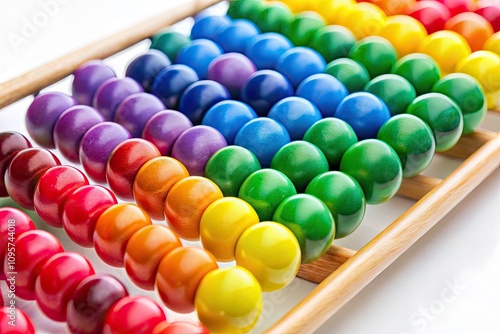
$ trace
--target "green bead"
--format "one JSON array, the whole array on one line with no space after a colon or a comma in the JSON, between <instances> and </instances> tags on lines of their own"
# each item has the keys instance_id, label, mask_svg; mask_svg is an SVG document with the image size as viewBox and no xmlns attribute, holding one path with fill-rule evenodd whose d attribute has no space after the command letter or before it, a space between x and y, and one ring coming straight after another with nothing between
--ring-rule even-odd
<instances>
[{"instance_id":1,"label":"green bead","mask_svg":"<svg viewBox=\"0 0 500 334\"><path fill-rule=\"evenodd\" d=\"M400 158L403 170L403 177L407 178L415 176L427 168L430 164L433 158L435 150L435 142L432 131L426 123L417 117L409 114L402 114L393 117L386 122L380 129L378 133L377 138L390 145L396 152Z\"/></svg>"},{"instance_id":2,"label":"green bead","mask_svg":"<svg viewBox=\"0 0 500 334\"><path fill-rule=\"evenodd\" d=\"M209 159L205 168L205 176L217 184L226 198L230 196L237 197L242 184L249 175L256 171L261 169L260 163L253 153L245 148L238 146L228 146L218 151Z\"/></svg>"},{"instance_id":3,"label":"green bead","mask_svg":"<svg viewBox=\"0 0 500 334\"><path fill-rule=\"evenodd\" d=\"M400 76L392 74L386 74L375 78L368 83L365 87L364 90L377 96L385 102L390 111L392 116L404 113L409 105L416 97L416 92L412 85L404 78Z\"/></svg>"},{"instance_id":4,"label":"green bead","mask_svg":"<svg viewBox=\"0 0 500 334\"><path fill-rule=\"evenodd\" d=\"M306 141L294 141L282 147L275 155L271 163L271 168L278 170L287 176L295 186L296 190L300 193L304 191L311 180L320 174L327 172L329 169L328 161L322 151L314 145Z\"/></svg>"},{"instance_id":5,"label":"green bead","mask_svg":"<svg viewBox=\"0 0 500 334\"><path fill-rule=\"evenodd\" d=\"M329 164L329 168L332 170L338 169L342 157L347 150L358 141L358 139L354 131L350 125L344 121L336 118L325 118L312 125L304 135L304 140L316 145L323 153L326 157Z\"/></svg>"},{"instance_id":6,"label":"green bead","mask_svg":"<svg viewBox=\"0 0 500 334\"><path fill-rule=\"evenodd\" d=\"M183 47L190 43L190 39L184 35L178 32L170 30L167 30L154 38L154 41L151 46L151 49L155 49L161 51L167 55L174 62L178 53Z\"/></svg>"},{"instance_id":7,"label":"green bead","mask_svg":"<svg viewBox=\"0 0 500 334\"><path fill-rule=\"evenodd\" d=\"M354 144L351 148L347 150L342 159L340 167L341 171L351 176L358 181L364 191L366 200L368 204L379 204L385 202L394 196L398 191L402 181L402 166L398 156L394 150L387 144L377 139L367 139Z\"/></svg>"},{"instance_id":8,"label":"green bead","mask_svg":"<svg viewBox=\"0 0 500 334\"><path fill-rule=\"evenodd\" d=\"M336 171L332 171L317 176L309 185L306 190L306 193L315 196L324 202L329 209L334 219L336 226L336 232L335 239L343 238L354 232L361 223L364 217L366 209L366 202L363 190L357 181L350 176L344 173Z\"/></svg>"},{"instance_id":9,"label":"green bead","mask_svg":"<svg viewBox=\"0 0 500 334\"><path fill-rule=\"evenodd\" d=\"M227 15L234 19L244 18L249 20L254 21L258 14L266 5L260 0L231 0L227 13Z\"/></svg>"},{"instance_id":10,"label":"green bead","mask_svg":"<svg viewBox=\"0 0 500 334\"><path fill-rule=\"evenodd\" d=\"M457 143L461 136L463 131L463 117L460 108L455 102L445 95L438 93L428 93L418 97L408 106L407 113L415 115L424 121L429 125L433 132L436 143L436 151L440 152L445 151L453 147Z\"/></svg>"},{"instance_id":11,"label":"green bead","mask_svg":"<svg viewBox=\"0 0 500 334\"><path fill-rule=\"evenodd\" d=\"M263 9L257 16L256 22L255 22L263 33L267 32L271 32L284 33L286 28L290 23L293 19L293 15L289 8L285 5L281 3L277 2L278 3L273 3Z\"/></svg>"},{"instance_id":12,"label":"green bead","mask_svg":"<svg viewBox=\"0 0 500 334\"><path fill-rule=\"evenodd\" d=\"M297 193L293 184L287 176L277 170L271 169L262 169L253 173L245 180L241 186L238 197L244 200L254 208L258 215L261 221L268 221L272 220L273 214L280 203L285 199Z\"/></svg>"},{"instance_id":13,"label":"green bead","mask_svg":"<svg viewBox=\"0 0 500 334\"><path fill-rule=\"evenodd\" d=\"M303 13L296 14L294 18L290 23L285 29L284 33L295 46L306 46L309 44L317 30L325 26L325 22L323 18L318 14L314 12L301 12Z\"/></svg>"},{"instance_id":14,"label":"green bead","mask_svg":"<svg viewBox=\"0 0 500 334\"><path fill-rule=\"evenodd\" d=\"M372 79L380 75L389 73L397 60L397 54L393 46L384 38L376 36L372 36L359 40L353 47L349 56L351 59L355 60L364 65Z\"/></svg>"},{"instance_id":15,"label":"green bead","mask_svg":"<svg viewBox=\"0 0 500 334\"><path fill-rule=\"evenodd\" d=\"M466 74L460 73L455 73L443 77L434 87L432 91L446 95L457 103L461 109L463 117L464 125L463 133L466 134L472 133L483 121L487 113L487 103L484 91L476 79Z\"/></svg>"},{"instance_id":16,"label":"green bead","mask_svg":"<svg viewBox=\"0 0 500 334\"><path fill-rule=\"evenodd\" d=\"M339 58L329 63L325 69L325 73L332 75L346 86L347 90L351 93L362 91L366 84L369 82L370 78L368 72L365 67L361 64L353 60L346 58Z\"/></svg>"},{"instance_id":17,"label":"green bead","mask_svg":"<svg viewBox=\"0 0 500 334\"><path fill-rule=\"evenodd\" d=\"M351 49L355 43L356 39L350 30L342 26L335 25L331 25L318 29L311 40L310 47L318 51L324 58L327 63L339 58L344 58L348 56Z\"/></svg>"},{"instance_id":18,"label":"green bead","mask_svg":"<svg viewBox=\"0 0 500 334\"><path fill-rule=\"evenodd\" d=\"M312 262L322 256L330 247L335 236L335 223L333 217L328 208L322 201L315 197L307 194L298 194L290 197L284 200L277 208L272 221L280 223L287 227L296 237L300 245L303 264Z\"/></svg>"},{"instance_id":19,"label":"green bead","mask_svg":"<svg viewBox=\"0 0 500 334\"><path fill-rule=\"evenodd\" d=\"M406 56L398 60L392 69L392 73L401 76L410 82L415 89L417 96L431 92L432 88L439 80L441 75L440 70L434 59L424 54L415 53Z\"/></svg>"}]
</instances>

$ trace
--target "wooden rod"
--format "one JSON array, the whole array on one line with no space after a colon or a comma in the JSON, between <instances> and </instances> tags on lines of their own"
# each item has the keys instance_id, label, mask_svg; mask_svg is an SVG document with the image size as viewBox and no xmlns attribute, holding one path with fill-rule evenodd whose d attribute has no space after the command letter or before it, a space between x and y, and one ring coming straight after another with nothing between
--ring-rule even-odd
<instances>
[{"instance_id":1,"label":"wooden rod","mask_svg":"<svg viewBox=\"0 0 500 334\"><path fill-rule=\"evenodd\" d=\"M94 59L104 59L133 45L153 35L161 29L165 27L173 24L221 1L222 0L197 0L182 3L171 9L123 31L105 38L66 55L52 62L48 63L0 85L0 109L20 99L37 92L46 87L55 83L73 73L75 69L87 61Z\"/></svg>"},{"instance_id":2,"label":"wooden rod","mask_svg":"<svg viewBox=\"0 0 500 334\"><path fill-rule=\"evenodd\" d=\"M343 264L356 253L356 251L346 248L334 245L332 245L326 253L320 258L312 263L301 265L297 276L306 280L316 283L321 283L325 279Z\"/></svg>"},{"instance_id":3,"label":"wooden rod","mask_svg":"<svg viewBox=\"0 0 500 334\"><path fill-rule=\"evenodd\" d=\"M343 265L321 283L303 300L293 309L269 329L267 333L287 334L298 333L312 333L370 282L466 197L469 193L490 175L500 164L500 133L495 138L487 143L471 156L467 160L436 187L353 256ZM314 314L314 320L310 319Z\"/></svg>"},{"instance_id":4,"label":"wooden rod","mask_svg":"<svg viewBox=\"0 0 500 334\"><path fill-rule=\"evenodd\" d=\"M412 178L404 179L399 190L398 191L398 195L401 196L418 201L443 181L441 179L423 175L418 175Z\"/></svg>"},{"instance_id":5,"label":"wooden rod","mask_svg":"<svg viewBox=\"0 0 500 334\"><path fill-rule=\"evenodd\" d=\"M448 156L461 159L466 159L478 149L485 143L495 137L495 132L479 129L474 132L470 134L462 136L458 143L451 149L442 153Z\"/></svg>"}]
</instances>

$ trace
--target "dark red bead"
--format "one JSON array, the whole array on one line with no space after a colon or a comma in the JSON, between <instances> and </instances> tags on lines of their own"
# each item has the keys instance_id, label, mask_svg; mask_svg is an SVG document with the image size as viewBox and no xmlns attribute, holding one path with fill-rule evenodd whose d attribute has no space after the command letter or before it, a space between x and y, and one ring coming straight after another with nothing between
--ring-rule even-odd
<instances>
[{"instance_id":1,"label":"dark red bead","mask_svg":"<svg viewBox=\"0 0 500 334\"><path fill-rule=\"evenodd\" d=\"M31 143L22 134L15 132L4 132L0 134L0 197L4 197L8 196L7 190L6 190L4 182L4 176L9 165L15 155L22 150L32 147Z\"/></svg>"}]
</instances>

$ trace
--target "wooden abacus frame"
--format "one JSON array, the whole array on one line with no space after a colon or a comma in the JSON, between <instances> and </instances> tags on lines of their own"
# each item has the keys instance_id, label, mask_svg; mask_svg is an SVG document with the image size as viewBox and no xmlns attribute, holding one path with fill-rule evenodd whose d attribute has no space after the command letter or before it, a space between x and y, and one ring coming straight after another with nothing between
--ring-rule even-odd
<instances>
[{"instance_id":1,"label":"wooden abacus frame","mask_svg":"<svg viewBox=\"0 0 500 334\"><path fill-rule=\"evenodd\" d=\"M360 291L465 198L474 189L500 166L500 133L479 130L471 134L463 137L455 147L444 154L465 160L456 170L443 180L421 175L404 180L398 194L418 201L412 207L392 223L360 250L356 251L333 245L323 257L313 263L301 267L298 276L320 284L308 296L265 332L270 333L308 333L313 332ZM154 35L159 30L175 23L221 1L222 0L189 0L188 2L139 24L69 54L0 85L0 109L34 93L70 75L79 66L90 59L104 59ZM313 313L316 321L309 321Z\"/></svg>"}]
</instances>

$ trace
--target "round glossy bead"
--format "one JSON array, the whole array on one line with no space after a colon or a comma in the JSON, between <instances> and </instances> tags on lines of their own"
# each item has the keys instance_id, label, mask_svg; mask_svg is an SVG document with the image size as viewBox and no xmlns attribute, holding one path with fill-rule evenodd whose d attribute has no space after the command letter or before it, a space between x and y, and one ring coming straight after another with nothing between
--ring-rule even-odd
<instances>
[{"instance_id":1,"label":"round glossy bead","mask_svg":"<svg viewBox=\"0 0 500 334\"><path fill-rule=\"evenodd\" d=\"M436 1L423 0L425 1L419 1L414 5L410 9L408 14L422 23L426 29L428 34L443 30L446 22L451 16L449 9L441 3Z\"/></svg>"},{"instance_id":2,"label":"round glossy bead","mask_svg":"<svg viewBox=\"0 0 500 334\"><path fill-rule=\"evenodd\" d=\"M432 130L436 141L436 151L440 152L445 151L451 148L458 142L463 131L463 117L459 106L452 100L448 97L439 93L429 93L419 97L412 102L407 109L407 113L417 116L428 124Z\"/></svg>"},{"instance_id":3,"label":"round glossy bead","mask_svg":"<svg viewBox=\"0 0 500 334\"><path fill-rule=\"evenodd\" d=\"M55 321L66 321L67 307L73 293L80 282L85 278L94 274L94 269L88 260L79 254L71 252L65 252L54 255L48 259L40 270L40 274L36 280L35 287L36 300L39 306L46 316Z\"/></svg>"},{"instance_id":4,"label":"round glossy bead","mask_svg":"<svg viewBox=\"0 0 500 334\"><path fill-rule=\"evenodd\" d=\"M415 4L417 0L400 0L396 1L390 0L363 0L369 2L378 6L388 15L407 14L411 7Z\"/></svg>"},{"instance_id":5,"label":"round glossy bead","mask_svg":"<svg viewBox=\"0 0 500 334\"><path fill-rule=\"evenodd\" d=\"M133 138L125 141L117 145L115 149L111 153L108 159L106 167L106 179L111 189L118 197L129 200L134 198L133 193L133 186L134 180L139 170L145 163L154 158L160 156L158 149L151 143L143 139L137 138Z\"/></svg>"},{"instance_id":6,"label":"round glossy bead","mask_svg":"<svg viewBox=\"0 0 500 334\"><path fill-rule=\"evenodd\" d=\"M334 77L328 74L321 73L319 74L313 75L305 79L297 88L296 95L305 99L313 103L318 108L322 115L322 117L333 117L336 109L339 104L349 93L346 87L338 80Z\"/></svg>"},{"instance_id":7,"label":"round glossy bead","mask_svg":"<svg viewBox=\"0 0 500 334\"><path fill-rule=\"evenodd\" d=\"M285 127L271 118L264 117L260 117L246 123L237 134L234 141L235 145L243 147L254 153L263 168L269 167L272 159L279 149L291 141L290 136Z\"/></svg>"},{"instance_id":8,"label":"round glossy bead","mask_svg":"<svg viewBox=\"0 0 500 334\"><path fill-rule=\"evenodd\" d=\"M260 70L251 75L243 87L240 95L240 99L252 107L259 116L266 116L273 105L279 101L294 94L293 87L287 78L278 72L271 70Z\"/></svg>"},{"instance_id":9,"label":"round glossy bead","mask_svg":"<svg viewBox=\"0 0 500 334\"><path fill-rule=\"evenodd\" d=\"M50 168L41 175L36 185L34 195L34 208L38 215L50 226L61 228L63 227L62 223L63 209L67 198L76 190L81 187L89 184L87 177L82 172L75 168L70 166L56 166Z\"/></svg>"},{"instance_id":10,"label":"round glossy bead","mask_svg":"<svg viewBox=\"0 0 500 334\"><path fill-rule=\"evenodd\" d=\"M128 292L121 282L112 276L104 274L97 274L84 278L77 286L68 304L67 311L67 322L70 333L87 334L101 333L107 313L114 303L123 298L128 296Z\"/></svg>"},{"instance_id":11,"label":"round glossy bead","mask_svg":"<svg viewBox=\"0 0 500 334\"><path fill-rule=\"evenodd\" d=\"M35 334L35 329L30 319L21 309L17 308L12 309L9 307L5 306L0 308L0 332L6 334ZM12 325L12 319L15 319L15 326Z\"/></svg>"},{"instance_id":12,"label":"round glossy bead","mask_svg":"<svg viewBox=\"0 0 500 334\"><path fill-rule=\"evenodd\" d=\"M456 102L461 109L464 121L464 126L463 133L467 134L471 133L481 124L485 117L488 109L485 94L482 88L476 79L466 74L459 73L455 73L444 77L434 86L433 91L439 93L446 95Z\"/></svg>"},{"instance_id":13,"label":"round glossy bead","mask_svg":"<svg viewBox=\"0 0 500 334\"><path fill-rule=\"evenodd\" d=\"M79 245L85 247L93 247L93 233L98 219L103 212L111 206L117 203L117 199L111 191L101 186L93 185L81 187L72 193L67 199L63 210L62 223L65 231L72 240Z\"/></svg>"},{"instance_id":14,"label":"round glossy bead","mask_svg":"<svg viewBox=\"0 0 500 334\"><path fill-rule=\"evenodd\" d=\"M335 239L343 238L354 232L361 223L364 217L366 208L366 202L364 193L358 182L352 177L344 173L336 171L332 171L319 175L311 181L306 190L306 193L314 196L320 199L328 208L334 219L336 228Z\"/></svg>"},{"instance_id":15,"label":"round glossy bead","mask_svg":"<svg viewBox=\"0 0 500 334\"><path fill-rule=\"evenodd\" d=\"M181 179L190 175L184 165L177 160L169 157L158 157L150 160L143 165L139 170L135 178L133 186L133 192L135 200L140 208L146 211L151 218L157 220L164 220L164 202L171 188Z\"/></svg>"},{"instance_id":16,"label":"round glossy bead","mask_svg":"<svg viewBox=\"0 0 500 334\"><path fill-rule=\"evenodd\" d=\"M165 203L165 216L170 227L182 238L186 240L198 240L200 235L199 227L202 214L211 203L224 196L216 184L209 179L197 176L191 176L182 179L173 186L167 196Z\"/></svg>"},{"instance_id":17,"label":"round glossy bead","mask_svg":"<svg viewBox=\"0 0 500 334\"><path fill-rule=\"evenodd\" d=\"M188 37L176 31L168 29L159 35L151 45L151 49L155 49L160 51L167 55L170 60L175 60L179 52L184 46L188 45L190 41Z\"/></svg>"},{"instance_id":18,"label":"round glossy bead","mask_svg":"<svg viewBox=\"0 0 500 334\"><path fill-rule=\"evenodd\" d=\"M416 53L404 57L398 60L392 70L392 73L402 77L412 84L417 95L421 95L430 92L435 84L439 81L441 74L440 70L437 64L430 56L423 54Z\"/></svg>"},{"instance_id":19,"label":"round glossy bead","mask_svg":"<svg viewBox=\"0 0 500 334\"><path fill-rule=\"evenodd\" d=\"M271 169L263 169L253 173L245 180L241 186L238 197L250 204L256 211L261 221L267 221L271 220L276 209L283 200L297 193L297 192L293 184L287 176L277 170Z\"/></svg>"},{"instance_id":20,"label":"round glossy bead","mask_svg":"<svg viewBox=\"0 0 500 334\"><path fill-rule=\"evenodd\" d=\"M139 56L132 61L127 67L125 75L137 81L146 91L150 91L154 77L164 68L171 64L171 60L163 53L157 50L149 50L148 52Z\"/></svg>"},{"instance_id":21,"label":"round glossy bead","mask_svg":"<svg viewBox=\"0 0 500 334\"><path fill-rule=\"evenodd\" d=\"M500 56L490 51L478 51L473 53L461 61L456 67L456 71L468 74L474 77L482 86L486 93L493 93L500 89L500 80L497 79L500 77Z\"/></svg>"},{"instance_id":22,"label":"round glossy bead","mask_svg":"<svg viewBox=\"0 0 500 334\"><path fill-rule=\"evenodd\" d=\"M486 19L492 26L495 32L500 31L500 6L495 5L494 1L488 2L490 1L480 1L477 3L477 7L474 12L480 15Z\"/></svg>"},{"instance_id":23,"label":"round glossy bead","mask_svg":"<svg viewBox=\"0 0 500 334\"><path fill-rule=\"evenodd\" d=\"M388 18L386 23L382 29L379 35L380 36L388 40L394 47L399 57L405 56L409 54L417 52L420 44L428 34L424 26L416 19L410 16L402 15L396 15Z\"/></svg>"},{"instance_id":24,"label":"round glossy bead","mask_svg":"<svg viewBox=\"0 0 500 334\"><path fill-rule=\"evenodd\" d=\"M200 225L200 236L203 247L214 255L218 262L229 262L234 260L236 243L244 231L251 226L259 223L259 217L253 208L246 202L238 198L232 197L225 197L215 201L207 207L201 218Z\"/></svg>"},{"instance_id":25,"label":"round glossy bead","mask_svg":"<svg viewBox=\"0 0 500 334\"><path fill-rule=\"evenodd\" d=\"M93 180L97 182L106 182L106 164L109 156L116 146L126 140L131 138L130 132L120 124L109 122L104 122L95 125L86 132L81 141L79 154L81 162L88 176Z\"/></svg>"},{"instance_id":26,"label":"round glossy bead","mask_svg":"<svg viewBox=\"0 0 500 334\"><path fill-rule=\"evenodd\" d=\"M352 93L362 91L366 84L370 81L370 77L368 72L364 66L356 61L346 58L339 58L329 63L324 72L331 75L341 82L347 89L349 93Z\"/></svg>"},{"instance_id":27,"label":"round glossy bead","mask_svg":"<svg viewBox=\"0 0 500 334\"><path fill-rule=\"evenodd\" d=\"M160 297L167 307L176 312L183 313L188 313L194 311L194 305L195 295L199 285L204 276L210 272L218 268L215 257L205 249L190 247L180 247L173 250L163 257L159 265L156 277L156 287Z\"/></svg>"},{"instance_id":28,"label":"round glossy bead","mask_svg":"<svg viewBox=\"0 0 500 334\"><path fill-rule=\"evenodd\" d=\"M153 330L153 334L184 334L188 333L193 334L209 334L209 331L201 323L195 324L190 322L184 321L175 321L170 323L166 321L157 325Z\"/></svg>"},{"instance_id":29,"label":"round glossy bead","mask_svg":"<svg viewBox=\"0 0 500 334\"><path fill-rule=\"evenodd\" d=\"M127 97L136 93L143 92L141 85L134 80L126 77L121 79L115 78L108 79L100 85L95 94L92 106L98 110L104 117L108 121L112 121L115 116L115 112L119 104Z\"/></svg>"},{"instance_id":30,"label":"round glossy bead","mask_svg":"<svg viewBox=\"0 0 500 334\"><path fill-rule=\"evenodd\" d=\"M451 14L451 16L455 16L461 13L466 12L467 12L473 9L473 0L436 0L439 2L445 5L449 10Z\"/></svg>"},{"instance_id":31,"label":"round glossy bead","mask_svg":"<svg viewBox=\"0 0 500 334\"><path fill-rule=\"evenodd\" d=\"M207 328L210 332L223 333L236 332L245 333L251 330L255 325L260 315L263 303L262 296L262 289L254 276L247 270L239 266L230 268L214 270L206 275L202 280L198 288L195 299L195 306L199 319ZM238 299L238 303L233 302Z\"/></svg>"},{"instance_id":32,"label":"round glossy bead","mask_svg":"<svg viewBox=\"0 0 500 334\"><path fill-rule=\"evenodd\" d=\"M473 52L475 51L482 50L488 38L492 36L493 32L493 29L490 23L480 15L473 12L465 12L457 15L448 20L445 25L445 30L455 31L464 37L467 41Z\"/></svg>"},{"instance_id":33,"label":"round glossy bead","mask_svg":"<svg viewBox=\"0 0 500 334\"><path fill-rule=\"evenodd\" d=\"M231 19L227 16L211 15L200 19L196 21L191 30L191 36L190 36L192 40L202 39L206 39L210 40L215 41L222 31L226 28L231 24Z\"/></svg>"},{"instance_id":34,"label":"round glossy bead","mask_svg":"<svg viewBox=\"0 0 500 334\"><path fill-rule=\"evenodd\" d=\"M17 132L2 132L0 135L0 197L4 197L9 196L5 184L4 177L10 164L12 160L16 155L16 154L25 149L31 148L32 146L28 139L21 134Z\"/></svg>"},{"instance_id":35,"label":"round glossy bead","mask_svg":"<svg viewBox=\"0 0 500 334\"><path fill-rule=\"evenodd\" d=\"M426 54L433 58L439 66L443 75L451 73L455 71L455 66L461 61L470 55L471 51L470 47L465 39L457 33L452 31L438 31L426 37L420 46L419 52Z\"/></svg>"},{"instance_id":36,"label":"round glossy bead","mask_svg":"<svg viewBox=\"0 0 500 334\"><path fill-rule=\"evenodd\" d=\"M87 106L78 105L69 108L61 114L54 127L54 140L56 148L60 151L63 156L70 161L75 163L79 163L79 148L81 140L86 132L93 126L104 121L104 117L94 108Z\"/></svg>"},{"instance_id":37,"label":"round glossy bead","mask_svg":"<svg viewBox=\"0 0 500 334\"><path fill-rule=\"evenodd\" d=\"M181 242L178 236L167 227L159 225L151 225L143 228L138 231L132 236L127 244L124 258L125 268L130 279L139 287L146 290L154 290L155 279L159 264L163 257L174 249L182 246Z\"/></svg>"},{"instance_id":38,"label":"round glossy bead","mask_svg":"<svg viewBox=\"0 0 500 334\"><path fill-rule=\"evenodd\" d=\"M260 29L263 33L270 32L284 33L294 17L291 11L285 4L278 2L271 2L260 11L255 19L256 24L258 25Z\"/></svg>"},{"instance_id":39,"label":"round glossy bead","mask_svg":"<svg viewBox=\"0 0 500 334\"><path fill-rule=\"evenodd\" d=\"M36 184L43 173L50 168L61 164L59 159L48 150L37 148L28 148L17 153L12 160L5 174L4 181L7 192L12 199L18 204L24 208L30 210L34 210L34 205L33 198Z\"/></svg>"},{"instance_id":40,"label":"round glossy bead","mask_svg":"<svg viewBox=\"0 0 500 334\"><path fill-rule=\"evenodd\" d=\"M500 32L497 32L489 38L485 44L484 49L488 51L490 51L499 55L500 55Z\"/></svg>"},{"instance_id":41,"label":"round glossy bead","mask_svg":"<svg viewBox=\"0 0 500 334\"><path fill-rule=\"evenodd\" d=\"M368 37L361 40L356 43L351 50L349 57L354 60L364 65L369 74L372 79L380 75L385 74L390 72L397 59L397 55L394 48L386 39L376 36Z\"/></svg>"},{"instance_id":42,"label":"round glossy bead","mask_svg":"<svg viewBox=\"0 0 500 334\"><path fill-rule=\"evenodd\" d=\"M290 229L297 239L300 246L301 254L301 262L304 264L312 262L322 256L329 248L336 234L335 227L335 222L328 208L322 201L315 197L307 194L299 194L284 199L277 208L272 220L280 223Z\"/></svg>"},{"instance_id":43,"label":"round glossy bead","mask_svg":"<svg viewBox=\"0 0 500 334\"><path fill-rule=\"evenodd\" d=\"M255 65L245 56L239 53L230 52L219 56L210 63L208 68L207 77L210 80L216 81L228 89L233 98L238 98L241 89L248 79L256 70Z\"/></svg>"},{"instance_id":44,"label":"round glossy bead","mask_svg":"<svg viewBox=\"0 0 500 334\"><path fill-rule=\"evenodd\" d=\"M124 334L128 333L145 334L152 333L153 329L160 323L166 320L165 314L161 307L156 302L149 298L142 296L128 296L121 299L112 305L106 316L102 333L105 334Z\"/></svg>"},{"instance_id":45,"label":"round glossy bead","mask_svg":"<svg viewBox=\"0 0 500 334\"><path fill-rule=\"evenodd\" d=\"M236 19L223 30L220 33L217 37L216 40L222 48L226 53L235 52L240 53L244 53L247 47L254 37L258 35L260 32L259 28L253 23L251 21L244 19Z\"/></svg>"},{"instance_id":46,"label":"round glossy bead","mask_svg":"<svg viewBox=\"0 0 500 334\"><path fill-rule=\"evenodd\" d=\"M317 5L315 9L331 24L336 24L334 25L340 24L340 20L342 15L344 15L347 11L351 10L353 6L356 2L355 0L334 0L336 1L318 2L314 1L310 4L314 5L312 6Z\"/></svg>"},{"instance_id":47,"label":"round glossy bead","mask_svg":"<svg viewBox=\"0 0 500 334\"><path fill-rule=\"evenodd\" d=\"M77 104L77 102L71 97L59 92L50 92L37 95L26 112L26 127L31 137L39 145L46 148L55 148L53 133L54 127L60 115L67 109Z\"/></svg>"},{"instance_id":48,"label":"round glossy bead","mask_svg":"<svg viewBox=\"0 0 500 334\"><path fill-rule=\"evenodd\" d=\"M384 124L379 131L377 138L383 141L391 146L399 156L403 170L403 177L409 178L417 175L428 167L433 159L435 148L435 142L432 130L429 127L424 121L410 114L401 114L393 117Z\"/></svg>"},{"instance_id":49,"label":"round glossy bead","mask_svg":"<svg viewBox=\"0 0 500 334\"><path fill-rule=\"evenodd\" d=\"M246 56L253 62L258 70L269 69L273 69L281 55L291 48L293 46L289 40L284 36L280 34L270 32L255 36L249 44L245 52Z\"/></svg>"},{"instance_id":50,"label":"round glossy bead","mask_svg":"<svg viewBox=\"0 0 500 334\"><path fill-rule=\"evenodd\" d=\"M222 50L219 45L208 39L198 39L191 42L180 50L177 56L176 62L190 67L195 71L200 80L207 79L207 72L211 61L212 61L222 54Z\"/></svg>"},{"instance_id":51,"label":"round glossy bead","mask_svg":"<svg viewBox=\"0 0 500 334\"><path fill-rule=\"evenodd\" d=\"M91 60L78 67L73 74L72 91L72 95L79 104L91 106L96 92L100 85L107 80L116 77L114 71L100 60Z\"/></svg>"},{"instance_id":52,"label":"round glossy bead","mask_svg":"<svg viewBox=\"0 0 500 334\"><path fill-rule=\"evenodd\" d=\"M228 146L216 152L208 161L205 170L205 176L217 184L225 196L237 196L241 185L248 176L261 168L260 163L253 153L243 147L237 146Z\"/></svg>"},{"instance_id":53,"label":"round glossy bead","mask_svg":"<svg viewBox=\"0 0 500 334\"><path fill-rule=\"evenodd\" d=\"M370 36L378 35L386 22L386 15L379 7L369 3L359 3L352 6L351 10L347 11L341 24L351 30L358 40Z\"/></svg>"},{"instance_id":54,"label":"round glossy bead","mask_svg":"<svg viewBox=\"0 0 500 334\"><path fill-rule=\"evenodd\" d=\"M93 241L96 253L103 261L109 265L117 267L123 267L124 263L124 257L127 244L132 235L142 228L152 224L151 220L147 214L136 205L127 203L123 203L113 205L104 211L97 220L94 232Z\"/></svg>"},{"instance_id":55,"label":"round glossy bead","mask_svg":"<svg viewBox=\"0 0 500 334\"><path fill-rule=\"evenodd\" d=\"M386 74L375 78L366 85L364 89L365 91L377 96L386 104L392 116L399 114L404 113L409 104L416 98L416 91L410 82L400 75Z\"/></svg>"},{"instance_id":56,"label":"round glossy bead","mask_svg":"<svg viewBox=\"0 0 500 334\"><path fill-rule=\"evenodd\" d=\"M233 18L253 18L257 16L260 11L262 11L265 6L262 0L258 0L256 1L231 1L228 10L227 14Z\"/></svg>"},{"instance_id":57,"label":"round glossy bead","mask_svg":"<svg viewBox=\"0 0 500 334\"><path fill-rule=\"evenodd\" d=\"M309 11L296 14L295 16L283 32L290 40L295 46L308 46L317 30L325 26L325 22L323 18L318 14L314 12Z\"/></svg>"},{"instance_id":58,"label":"round glossy bead","mask_svg":"<svg viewBox=\"0 0 500 334\"><path fill-rule=\"evenodd\" d=\"M309 44L310 47L318 51L322 55L327 63L339 58L346 58L349 54L349 52L356 42L356 39L350 30L340 25L332 25L330 26L322 27L315 32Z\"/></svg>"},{"instance_id":59,"label":"round glossy bead","mask_svg":"<svg viewBox=\"0 0 500 334\"><path fill-rule=\"evenodd\" d=\"M176 64L167 67L160 71L155 77L153 82L151 92L164 103L168 109L177 108L182 93L192 84L199 80L198 76L193 69L185 65L180 64Z\"/></svg>"},{"instance_id":60,"label":"round glossy bead","mask_svg":"<svg viewBox=\"0 0 500 334\"><path fill-rule=\"evenodd\" d=\"M306 47L294 47L285 52L279 59L275 67L275 69L286 77L291 83L293 87L297 87L304 79L314 74L322 73L326 66L325 60L322 57L318 52Z\"/></svg>"}]
</instances>

